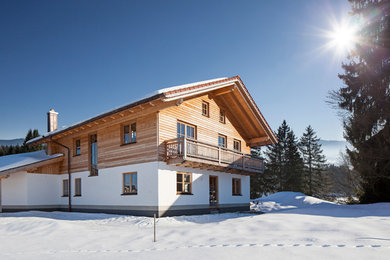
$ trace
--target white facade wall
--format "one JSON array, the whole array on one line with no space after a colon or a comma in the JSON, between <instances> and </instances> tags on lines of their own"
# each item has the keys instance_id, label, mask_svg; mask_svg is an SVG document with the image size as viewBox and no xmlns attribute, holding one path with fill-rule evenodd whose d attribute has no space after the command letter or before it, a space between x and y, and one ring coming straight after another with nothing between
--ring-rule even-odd
<instances>
[{"instance_id":1,"label":"white facade wall","mask_svg":"<svg viewBox=\"0 0 390 260\"><path fill-rule=\"evenodd\" d=\"M80 205L129 206L155 206L157 203L157 191L158 187L157 182L157 162L152 162L148 163L138 164L102 169L99 170L98 176L89 177L89 171L72 173L71 187L72 205ZM138 188L137 195L122 195L123 179L123 173L129 173L131 172L137 172ZM61 192L59 197L61 205L67 205L68 201L68 197L62 197L62 179L68 179L68 174L60 175L59 188ZM81 196L75 197L75 178L81 178Z\"/></svg>"},{"instance_id":2,"label":"white facade wall","mask_svg":"<svg viewBox=\"0 0 390 260\"><path fill-rule=\"evenodd\" d=\"M172 165L168 165L164 162L159 162L158 183L159 197L159 206L164 207L168 207L174 205L202 205L209 206L209 175L218 176L218 182L219 204L232 204L249 203L250 197L250 177L248 176L227 173L212 171L201 170L196 168L184 167L180 167ZM176 173L179 171L192 173L192 195L180 195L176 194ZM242 196L232 196L232 178L237 178L241 179L241 188Z\"/></svg>"},{"instance_id":3,"label":"white facade wall","mask_svg":"<svg viewBox=\"0 0 390 260\"><path fill-rule=\"evenodd\" d=\"M120 209L124 207L140 206L142 210L151 210L151 207L158 207L165 211L170 208L175 210L175 206L187 208L195 207L209 208L209 175L218 176L218 192L220 205L235 205L249 203L250 180L249 176L202 170L194 168L168 165L164 162L151 162L149 163L137 164L104 169L100 169L98 176L89 177L89 171L75 173L71 174L71 194L72 205L76 208L100 208ZM13 206L21 206L20 208L36 207L51 208L66 208L68 204L68 197L63 197L62 181L69 178L67 174L58 175L38 174L23 172L17 172L2 180L2 207ZM192 195L176 195L176 175L177 171L192 173ZM137 171L138 189L137 195L122 195L123 181L123 173L129 173ZM241 178L241 196L232 196L232 178ZM81 196L75 196L75 178L81 178Z\"/></svg>"},{"instance_id":4,"label":"white facade wall","mask_svg":"<svg viewBox=\"0 0 390 260\"><path fill-rule=\"evenodd\" d=\"M27 173L26 171L23 171L10 174L8 178L2 179L1 186L2 184L1 190L2 206L35 206L58 205L59 201L59 191L58 189L59 175L37 174Z\"/></svg>"}]
</instances>

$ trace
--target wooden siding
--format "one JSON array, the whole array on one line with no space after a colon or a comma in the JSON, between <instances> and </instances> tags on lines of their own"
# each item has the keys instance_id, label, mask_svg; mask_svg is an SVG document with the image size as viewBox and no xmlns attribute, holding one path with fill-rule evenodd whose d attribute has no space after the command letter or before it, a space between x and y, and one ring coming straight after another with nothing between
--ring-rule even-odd
<instances>
[{"instance_id":1,"label":"wooden siding","mask_svg":"<svg viewBox=\"0 0 390 260\"><path fill-rule=\"evenodd\" d=\"M75 133L54 140L71 148L71 172L89 171L89 136L92 134L97 134L98 165L98 169L140 163L155 161L157 160L157 111L149 114L137 117L140 113L129 114L124 115L104 124L94 125L81 132ZM136 122L136 130L137 138L136 143L122 145L121 127L125 124ZM52 142L48 141L48 154L61 153L65 154L65 159L60 166L59 174L67 173L67 150ZM81 143L81 154L76 156L74 152L75 139L80 139Z\"/></svg>"},{"instance_id":2,"label":"wooden siding","mask_svg":"<svg viewBox=\"0 0 390 260\"><path fill-rule=\"evenodd\" d=\"M223 135L227 136L227 149L233 149L233 145L234 139L241 141L241 152L249 154L250 152L250 147L246 145L246 142L230 121L228 115L226 115L226 124L219 122L219 114L220 108L213 99L210 99L208 95L204 95L198 97L186 100L178 106L174 104L167 108L161 110L159 114L159 160L163 160L165 151L164 142L165 141L177 138L177 122L179 121L196 126L196 132L197 140L211 144L218 145L218 135ZM209 117L202 115L202 102L205 101L209 103Z\"/></svg>"}]
</instances>

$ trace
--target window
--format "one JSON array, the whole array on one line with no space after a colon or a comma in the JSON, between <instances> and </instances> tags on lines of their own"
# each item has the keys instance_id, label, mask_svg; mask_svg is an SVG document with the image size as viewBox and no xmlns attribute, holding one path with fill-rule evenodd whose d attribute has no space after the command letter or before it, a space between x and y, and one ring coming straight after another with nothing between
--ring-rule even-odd
<instances>
[{"instance_id":1,"label":"window","mask_svg":"<svg viewBox=\"0 0 390 260\"><path fill-rule=\"evenodd\" d=\"M235 151L241 152L241 141L239 140L234 140L233 145L234 152Z\"/></svg>"},{"instance_id":2,"label":"window","mask_svg":"<svg viewBox=\"0 0 390 260\"><path fill-rule=\"evenodd\" d=\"M69 195L69 181L68 179L64 179L63 182L63 197L68 197Z\"/></svg>"},{"instance_id":3,"label":"window","mask_svg":"<svg viewBox=\"0 0 390 260\"><path fill-rule=\"evenodd\" d=\"M97 135L95 134L91 135L90 136L90 176L96 176L98 175L97 160Z\"/></svg>"},{"instance_id":4,"label":"window","mask_svg":"<svg viewBox=\"0 0 390 260\"><path fill-rule=\"evenodd\" d=\"M191 173L189 173L177 172L177 194L191 194L192 190L191 187L192 178Z\"/></svg>"},{"instance_id":5,"label":"window","mask_svg":"<svg viewBox=\"0 0 390 260\"><path fill-rule=\"evenodd\" d=\"M124 144L135 143L136 141L136 123L132 123L131 125L124 125L123 128L123 138L122 143Z\"/></svg>"},{"instance_id":6,"label":"window","mask_svg":"<svg viewBox=\"0 0 390 260\"><path fill-rule=\"evenodd\" d=\"M138 189L137 188L137 173L135 172L133 173L124 173L123 176L123 194L137 194Z\"/></svg>"},{"instance_id":7,"label":"window","mask_svg":"<svg viewBox=\"0 0 390 260\"><path fill-rule=\"evenodd\" d=\"M224 110L220 109L219 122L226 124L224 123L226 123L226 119L225 112Z\"/></svg>"},{"instance_id":8,"label":"window","mask_svg":"<svg viewBox=\"0 0 390 260\"><path fill-rule=\"evenodd\" d=\"M219 135L218 138L218 146L221 147L225 147L226 149L227 145L227 137L223 135Z\"/></svg>"},{"instance_id":9,"label":"window","mask_svg":"<svg viewBox=\"0 0 390 260\"><path fill-rule=\"evenodd\" d=\"M196 130L195 126L179 122L177 124L177 136L178 138L185 137L193 139L196 139Z\"/></svg>"},{"instance_id":10,"label":"window","mask_svg":"<svg viewBox=\"0 0 390 260\"><path fill-rule=\"evenodd\" d=\"M237 178L233 178L232 181L232 195L241 195L241 179Z\"/></svg>"},{"instance_id":11,"label":"window","mask_svg":"<svg viewBox=\"0 0 390 260\"><path fill-rule=\"evenodd\" d=\"M209 117L209 103L205 101L202 101L202 115Z\"/></svg>"},{"instance_id":12,"label":"window","mask_svg":"<svg viewBox=\"0 0 390 260\"><path fill-rule=\"evenodd\" d=\"M76 178L75 181L75 195L73 196L81 196L81 178Z\"/></svg>"},{"instance_id":13,"label":"window","mask_svg":"<svg viewBox=\"0 0 390 260\"><path fill-rule=\"evenodd\" d=\"M74 148L74 155L77 156L81 154L81 144L80 139L76 139L75 141Z\"/></svg>"}]
</instances>

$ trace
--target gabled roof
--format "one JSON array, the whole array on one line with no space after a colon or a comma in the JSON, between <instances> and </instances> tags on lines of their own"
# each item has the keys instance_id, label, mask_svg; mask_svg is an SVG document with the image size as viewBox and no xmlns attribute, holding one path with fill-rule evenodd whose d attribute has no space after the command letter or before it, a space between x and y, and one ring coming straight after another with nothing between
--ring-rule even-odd
<instances>
[{"instance_id":1,"label":"gabled roof","mask_svg":"<svg viewBox=\"0 0 390 260\"><path fill-rule=\"evenodd\" d=\"M95 121L133 108L134 107L149 103L156 100L160 100L165 102L187 98L204 93L221 90L228 87L232 92L237 86L239 90L235 92L240 94L240 98L234 97L234 100L239 103L243 102L246 104L238 104L239 109L245 107L248 111L242 115L253 117L247 122L255 124L254 128L262 128L262 134L266 136L260 140L258 137L257 140L251 144L269 144L277 142L277 140L273 132L264 118L239 76L234 77L226 78L219 78L182 85L161 89L156 91L152 94L142 99L114 109L98 115L83 121L61 129L46 133L41 136L28 141L27 144L33 144L39 142L52 136L58 135L65 132L90 123ZM257 129L252 129L251 136L259 137L253 131ZM219 92L219 94L228 94L229 90L225 92ZM224 101L221 99L221 106ZM250 139L253 141L254 138Z\"/></svg>"},{"instance_id":2,"label":"gabled roof","mask_svg":"<svg viewBox=\"0 0 390 260\"><path fill-rule=\"evenodd\" d=\"M37 167L43 163L51 163L58 160L63 158L63 154L47 155L45 150L41 150L39 151L24 153L17 154L2 156L0 158L0 176L14 172L30 168Z\"/></svg>"}]
</instances>

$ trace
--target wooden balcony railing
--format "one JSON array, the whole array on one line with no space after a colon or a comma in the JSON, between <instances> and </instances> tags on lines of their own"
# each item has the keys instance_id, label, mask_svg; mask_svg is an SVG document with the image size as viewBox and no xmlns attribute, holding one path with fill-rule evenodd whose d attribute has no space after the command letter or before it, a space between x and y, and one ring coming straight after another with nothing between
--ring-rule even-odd
<instances>
[{"instance_id":1,"label":"wooden balcony railing","mask_svg":"<svg viewBox=\"0 0 390 260\"><path fill-rule=\"evenodd\" d=\"M236 151L231 150L226 148L213 145L196 140L182 137L165 142L166 148L166 160L168 164L172 161L177 161L177 159L185 161L194 161L211 164L249 172L262 173L264 170L264 163L262 159L252 157L252 156Z\"/></svg>"}]
</instances>

